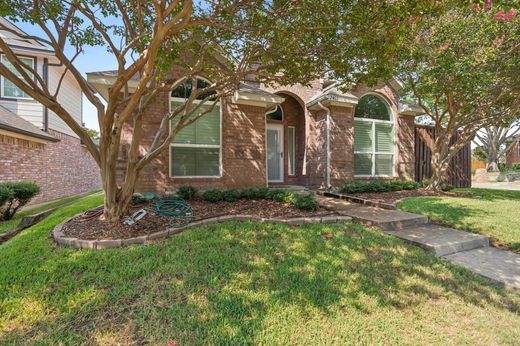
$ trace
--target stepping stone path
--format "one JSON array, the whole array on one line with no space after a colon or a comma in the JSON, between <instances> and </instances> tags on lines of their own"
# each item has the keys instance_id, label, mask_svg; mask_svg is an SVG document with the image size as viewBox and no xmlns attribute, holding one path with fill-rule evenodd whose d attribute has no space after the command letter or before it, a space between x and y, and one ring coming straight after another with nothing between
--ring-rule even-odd
<instances>
[{"instance_id":1,"label":"stepping stone path","mask_svg":"<svg viewBox=\"0 0 520 346\"><path fill-rule=\"evenodd\" d=\"M318 195L317 198L320 205L341 215L346 215L363 224L380 228L386 233L397 237L432 252L441 257L451 262L464 267L507 287L520 289L520 255L512 252L489 247L489 237L457 230L429 223L428 218L424 216L401 211L384 209L356 204L343 200Z\"/></svg>"}]
</instances>

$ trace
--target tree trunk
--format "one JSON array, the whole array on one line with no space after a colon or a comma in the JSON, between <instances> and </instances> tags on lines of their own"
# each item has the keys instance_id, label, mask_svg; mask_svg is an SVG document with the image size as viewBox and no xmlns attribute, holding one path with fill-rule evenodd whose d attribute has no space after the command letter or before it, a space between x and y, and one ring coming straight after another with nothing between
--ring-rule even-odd
<instances>
[{"instance_id":1,"label":"tree trunk","mask_svg":"<svg viewBox=\"0 0 520 346\"><path fill-rule=\"evenodd\" d=\"M439 191L441 187L441 184L445 182L446 177L446 173L449 166L449 160L441 157L442 156L439 152L435 152L432 156L432 169L431 184L427 186L427 190L435 191Z\"/></svg>"},{"instance_id":2,"label":"tree trunk","mask_svg":"<svg viewBox=\"0 0 520 346\"><path fill-rule=\"evenodd\" d=\"M498 164L499 158L498 159L499 153L499 144L495 138L491 138L490 141L488 148L487 156L487 167L486 167L488 172L498 172L499 170Z\"/></svg>"},{"instance_id":3,"label":"tree trunk","mask_svg":"<svg viewBox=\"0 0 520 346\"><path fill-rule=\"evenodd\" d=\"M131 200L137 179L137 172L134 171L126 175L125 179L119 187L117 180L116 162L112 162L112 160L107 160L110 161L103 165L102 172L102 179L104 194L105 192L103 219L109 222L115 222L120 220L129 214Z\"/></svg>"}]
</instances>

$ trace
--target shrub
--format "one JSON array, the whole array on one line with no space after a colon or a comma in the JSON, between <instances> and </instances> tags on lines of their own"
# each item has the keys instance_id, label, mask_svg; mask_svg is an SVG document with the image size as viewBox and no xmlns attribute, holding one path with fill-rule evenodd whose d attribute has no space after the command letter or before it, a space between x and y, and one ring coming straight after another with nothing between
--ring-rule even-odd
<instances>
[{"instance_id":1,"label":"shrub","mask_svg":"<svg viewBox=\"0 0 520 346\"><path fill-rule=\"evenodd\" d=\"M197 193L197 189L194 187L190 185L182 185L184 186L180 186L177 190L177 195L181 198L185 200L189 200L193 199L196 195Z\"/></svg>"},{"instance_id":2,"label":"shrub","mask_svg":"<svg viewBox=\"0 0 520 346\"><path fill-rule=\"evenodd\" d=\"M423 178L421 185L422 183L422 187L425 188L429 186L430 184L431 186L431 180L432 179L426 178L424 180Z\"/></svg>"},{"instance_id":3,"label":"shrub","mask_svg":"<svg viewBox=\"0 0 520 346\"><path fill-rule=\"evenodd\" d=\"M228 189L230 190L226 190L222 191L222 199L227 202L234 202L240 199L241 195L239 191L235 189Z\"/></svg>"},{"instance_id":4,"label":"shrub","mask_svg":"<svg viewBox=\"0 0 520 346\"><path fill-rule=\"evenodd\" d=\"M520 171L520 162L517 162L513 163L511 169L512 167L512 170L516 171Z\"/></svg>"},{"instance_id":5,"label":"shrub","mask_svg":"<svg viewBox=\"0 0 520 346\"><path fill-rule=\"evenodd\" d=\"M297 208L303 210L307 210L312 211L317 210L318 206L318 202L316 200L314 195L312 194L287 193L284 201Z\"/></svg>"},{"instance_id":6,"label":"shrub","mask_svg":"<svg viewBox=\"0 0 520 346\"><path fill-rule=\"evenodd\" d=\"M357 193L376 193L394 191L407 190L411 190L419 188L420 184L414 181L398 180L372 180L370 181L349 181L345 182L341 188L341 192L352 194Z\"/></svg>"},{"instance_id":7,"label":"shrub","mask_svg":"<svg viewBox=\"0 0 520 346\"><path fill-rule=\"evenodd\" d=\"M265 199L269 190L268 188L261 188L255 189L257 188L249 188L241 190L240 194L241 198L250 200Z\"/></svg>"},{"instance_id":8,"label":"shrub","mask_svg":"<svg viewBox=\"0 0 520 346\"><path fill-rule=\"evenodd\" d=\"M25 182L9 182L0 184L0 220L10 220L20 208L27 204L30 200L40 192L39 186L32 182Z\"/></svg>"},{"instance_id":9,"label":"shrub","mask_svg":"<svg viewBox=\"0 0 520 346\"><path fill-rule=\"evenodd\" d=\"M211 189L213 190L208 190L202 193L201 198L205 201L213 203L218 202L223 200L223 193L221 190L215 189Z\"/></svg>"},{"instance_id":10,"label":"shrub","mask_svg":"<svg viewBox=\"0 0 520 346\"><path fill-rule=\"evenodd\" d=\"M440 187L441 190L447 192L445 191L450 191L454 189L454 186L447 183L442 183L441 182Z\"/></svg>"},{"instance_id":11,"label":"shrub","mask_svg":"<svg viewBox=\"0 0 520 346\"><path fill-rule=\"evenodd\" d=\"M266 196L266 200L267 199L280 202L286 202L286 197L288 196L288 192L286 190L278 189L271 189L267 192Z\"/></svg>"}]
</instances>

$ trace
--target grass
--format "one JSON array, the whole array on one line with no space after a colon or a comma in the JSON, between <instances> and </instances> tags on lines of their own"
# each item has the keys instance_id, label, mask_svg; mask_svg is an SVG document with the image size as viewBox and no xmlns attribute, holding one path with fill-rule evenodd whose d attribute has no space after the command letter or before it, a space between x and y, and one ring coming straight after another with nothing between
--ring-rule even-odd
<instances>
[{"instance_id":1,"label":"grass","mask_svg":"<svg viewBox=\"0 0 520 346\"><path fill-rule=\"evenodd\" d=\"M93 196L58 210L50 217L0 246L0 344L191 344L254 344L275 345L298 344L446 344L516 344L520 338L520 294L496 287L484 279L380 232L357 225L310 225L299 227L253 223L224 223L187 231L162 242L141 246L99 251L62 248L55 246L48 237L53 226L73 215L101 203L102 196Z\"/></svg>"},{"instance_id":2,"label":"grass","mask_svg":"<svg viewBox=\"0 0 520 346\"><path fill-rule=\"evenodd\" d=\"M99 190L77 195L71 196L56 200L40 205L37 207L31 208L18 212L11 220L5 221L0 221L0 233L2 233L12 229L16 227L22 218L29 215L36 214L49 209L60 206L86 196L87 196L100 191Z\"/></svg>"},{"instance_id":3,"label":"grass","mask_svg":"<svg viewBox=\"0 0 520 346\"><path fill-rule=\"evenodd\" d=\"M473 198L451 197L420 197L407 199L401 202L397 207L403 210L426 215L433 221L459 229L486 235L490 237L499 244L507 247L516 252L520 252L520 191L505 190L479 189L462 189L456 190L469 194Z\"/></svg>"}]
</instances>

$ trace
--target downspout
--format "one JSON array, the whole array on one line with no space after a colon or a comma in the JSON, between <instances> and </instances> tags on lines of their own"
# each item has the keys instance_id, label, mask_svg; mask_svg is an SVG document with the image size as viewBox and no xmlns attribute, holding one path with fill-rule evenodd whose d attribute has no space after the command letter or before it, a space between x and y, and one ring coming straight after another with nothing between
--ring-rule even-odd
<instances>
[{"instance_id":1,"label":"downspout","mask_svg":"<svg viewBox=\"0 0 520 346\"><path fill-rule=\"evenodd\" d=\"M330 164L331 160L330 139L330 129L331 125L330 116L330 109L322 105L321 101L317 101L317 105L326 112L326 187L329 188L331 187L331 171Z\"/></svg>"},{"instance_id":2,"label":"downspout","mask_svg":"<svg viewBox=\"0 0 520 346\"><path fill-rule=\"evenodd\" d=\"M43 80L46 86L48 87L48 58L44 58L43 69ZM43 123L44 131L48 133L48 110L47 106L44 105L43 114Z\"/></svg>"},{"instance_id":3,"label":"downspout","mask_svg":"<svg viewBox=\"0 0 520 346\"><path fill-rule=\"evenodd\" d=\"M44 58L43 69L43 80L47 89L49 86L49 66L54 67L59 67L63 65L61 62L57 64L49 63L48 58ZM44 106L44 117L43 121L44 129L45 132L48 132L49 128L49 118L48 107Z\"/></svg>"}]
</instances>

